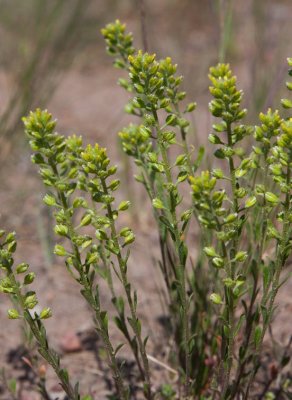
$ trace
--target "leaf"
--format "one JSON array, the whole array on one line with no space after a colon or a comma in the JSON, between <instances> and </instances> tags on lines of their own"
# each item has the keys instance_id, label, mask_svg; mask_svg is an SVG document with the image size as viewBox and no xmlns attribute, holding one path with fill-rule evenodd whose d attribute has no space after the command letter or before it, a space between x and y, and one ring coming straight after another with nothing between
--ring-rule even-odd
<instances>
[{"instance_id":1,"label":"leaf","mask_svg":"<svg viewBox=\"0 0 292 400\"><path fill-rule=\"evenodd\" d=\"M261 341L262 333L262 328L259 326L258 325L255 329L254 334L254 341L256 349L258 349L259 346Z\"/></svg>"},{"instance_id":2,"label":"leaf","mask_svg":"<svg viewBox=\"0 0 292 400\"><path fill-rule=\"evenodd\" d=\"M237 335L239 331L240 330L244 320L245 320L246 316L245 318L245 314L242 314L240 317L238 322L235 328L233 336L235 338Z\"/></svg>"},{"instance_id":3,"label":"leaf","mask_svg":"<svg viewBox=\"0 0 292 400\"><path fill-rule=\"evenodd\" d=\"M124 345L124 343L119 344L115 349L114 351L115 357L119 351Z\"/></svg>"},{"instance_id":4,"label":"leaf","mask_svg":"<svg viewBox=\"0 0 292 400\"><path fill-rule=\"evenodd\" d=\"M193 165L193 171L196 172L199 167L200 166L204 156L205 152L205 148L201 146L198 150L198 154L196 159Z\"/></svg>"}]
</instances>

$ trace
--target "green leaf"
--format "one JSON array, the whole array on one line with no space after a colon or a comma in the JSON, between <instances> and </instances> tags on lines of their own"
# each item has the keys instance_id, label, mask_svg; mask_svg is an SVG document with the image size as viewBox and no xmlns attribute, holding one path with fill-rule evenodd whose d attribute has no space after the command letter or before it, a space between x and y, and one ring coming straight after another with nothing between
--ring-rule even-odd
<instances>
[{"instance_id":1,"label":"green leaf","mask_svg":"<svg viewBox=\"0 0 292 400\"><path fill-rule=\"evenodd\" d=\"M259 346L261 341L262 332L262 328L259 326L258 325L255 329L254 334L254 341L256 349L258 349Z\"/></svg>"},{"instance_id":2,"label":"green leaf","mask_svg":"<svg viewBox=\"0 0 292 400\"><path fill-rule=\"evenodd\" d=\"M201 164L205 153L205 149L202 145L198 150L198 154L196 159L193 165L193 168L194 172L197 171L197 170Z\"/></svg>"}]
</instances>

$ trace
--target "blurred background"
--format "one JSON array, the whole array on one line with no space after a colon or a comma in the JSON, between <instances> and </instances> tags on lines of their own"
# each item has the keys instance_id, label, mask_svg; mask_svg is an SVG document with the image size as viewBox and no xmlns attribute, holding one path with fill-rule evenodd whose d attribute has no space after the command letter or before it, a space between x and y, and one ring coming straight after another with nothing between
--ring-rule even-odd
<instances>
[{"instance_id":1,"label":"blurred background","mask_svg":"<svg viewBox=\"0 0 292 400\"><path fill-rule=\"evenodd\" d=\"M37 176L36 168L30 164L29 150L23 132L21 117L36 107L48 108L58 120L58 132L83 134L86 142L98 142L109 149L110 156L120 167L121 178L126 182L133 173L123 156L118 143L117 132L132 119L122 111L128 96L115 82L124 73L113 68L111 59L106 53L100 30L105 24L119 18L134 34L136 48L148 47L148 51L157 53L158 58L169 56L179 65L178 70L185 78L184 83L188 101L197 101L198 109L194 115L194 130L189 140L197 145L205 143L211 126L208 110L208 68L220 61L229 61L238 78L239 85L245 92L244 102L249 111L247 122L256 123L258 111L264 111L270 106L277 108L284 92L287 69L286 57L292 56L292 0L59 0L0 0L0 210L0 228L17 231L19 242L18 259L29 262L38 274L37 287L45 304L52 306L60 326L51 339L58 349L62 348L62 341L68 332L74 336L77 329L62 322L64 313L74 318L80 329L90 322L88 311L81 300L73 283L68 284L66 272L56 264L51 251L54 239L51 234L51 217L42 203L43 187ZM157 250L147 213L136 215L133 210L130 222L139 238L133 251L140 254L141 265L132 272L137 282L143 282L142 293L153 292L151 299L144 297L145 309L158 303L156 283L144 281L149 267L153 268L152 261L147 254L147 246L152 246L154 255ZM20 367L10 353L21 342L15 322L6 322L7 300L0 296L0 340L7 345L0 347L0 367L9 360L12 370ZM125 198L137 197L143 201L143 194L139 185L125 185ZM51 331L54 322L48 321ZM72 364L69 357L65 363Z\"/></svg>"}]
</instances>

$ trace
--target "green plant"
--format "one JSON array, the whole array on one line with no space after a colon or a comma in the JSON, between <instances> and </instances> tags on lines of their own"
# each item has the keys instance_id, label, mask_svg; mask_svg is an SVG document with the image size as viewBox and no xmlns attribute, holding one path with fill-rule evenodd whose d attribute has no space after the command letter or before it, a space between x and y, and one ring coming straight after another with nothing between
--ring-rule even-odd
<instances>
[{"instance_id":1,"label":"green plant","mask_svg":"<svg viewBox=\"0 0 292 400\"><path fill-rule=\"evenodd\" d=\"M210 92L213 98L209 105L210 113L220 120L213 125L209 140L215 148L214 156L218 164L211 170L202 169L204 149L195 150L188 139L189 121L186 116L196 109L195 103L184 104L186 93L179 89L183 78L175 73L177 68L169 58L158 61L155 55L134 50L132 35L127 33L124 25L117 21L102 30L110 54L115 57L114 65L128 72L128 79L123 78L118 81L132 96L125 110L138 119L138 123L123 129L120 134L124 152L134 158L138 171L135 179L143 185L150 199L159 237L161 257L159 262L167 291L169 316L171 327L169 334L176 346L170 358L179 378L176 386L167 382L158 390L152 383L143 322L139 317L139 298L128 276L129 247L136 238L131 228L120 226L119 215L129 208L129 201L116 202L115 192L120 183L116 176L117 168L112 165L105 149L98 145L83 147L82 138L74 136L66 138L55 132L56 123L47 111L36 110L23 120L33 153L32 161L38 166L41 177L48 190L44 198L45 205L54 208L55 233L67 242L55 245L55 254L64 258L67 269L80 286L81 294L92 309L96 329L104 344L119 400L131 398L132 394L117 355L122 346L127 344L133 355L143 388L144 398L217 399L248 399L258 395L253 388L256 375L260 368L263 340L272 321L277 293L283 282L281 276L291 250L291 219L292 118L284 119L278 111L268 110L266 114L260 113L260 126L249 126L241 122L248 112L241 105L243 93L237 89L236 80L226 63L210 68ZM11 295L20 310L12 309L7 314L13 319L21 317L26 320L39 346L39 352L54 369L68 397L75 400L80 398L78 386L72 387L67 372L60 368L59 356L49 347L42 320L52 315L48 308L33 316L31 312L37 301L35 293L22 290L34 280L34 274L28 273L26 264L13 268L13 254L16 248L15 235L2 233L0 264L4 275L0 290ZM106 281L114 308L114 314L103 307L99 287L100 278ZM112 317L125 340L117 346L112 340L108 322ZM192 227L200 231L201 239L196 250L187 237ZM281 102L285 108L292 108L292 101L285 99ZM255 143L252 148L242 145L252 137ZM195 249L198 262L191 261ZM286 86L291 90L292 86L289 81ZM23 280L17 278L26 272ZM286 358L282 368L290 361ZM292 68L292 58L287 62Z\"/></svg>"}]
</instances>

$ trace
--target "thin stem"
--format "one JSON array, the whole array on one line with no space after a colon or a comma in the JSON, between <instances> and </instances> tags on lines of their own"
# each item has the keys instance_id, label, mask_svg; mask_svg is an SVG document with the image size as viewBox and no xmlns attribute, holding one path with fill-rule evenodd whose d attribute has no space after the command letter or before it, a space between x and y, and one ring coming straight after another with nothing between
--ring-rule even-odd
<instances>
[{"instance_id":1,"label":"thin stem","mask_svg":"<svg viewBox=\"0 0 292 400\"><path fill-rule=\"evenodd\" d=\"M92 287L88 280L87 276L84 272L80 254L78 246L73 243L74 229L69 216L68 219L68 232L71 245L77 262L74 265L80 276L80 283L84 288L85 291L83 296L95 313L95 317L98 324L98 331L101 336L105 346L108 358L113 374L117 389L121 399L126 400L128 399L127 391L124 385L122 376L116 359L115 352L111 343L107 330L103 328L103 323L100 306L92 292ZM63 208L67 214L70 207L67 200L63 192L58 189L57 190L58 197L61 202ZM49 160L49 164L57 177L59 177L57 166L53 161Z\"/></svg>"},{"instance_id":2,"label":"thin stem","mask_svg":"<svg viewBox=\"0 0 292 400\"><path fill-rule=\"evenodd\" d=\"M180 295L182 303L182 313L183 331L185 350L185 371L186 375L185 388L185 396L188 397L190 389L190 357L189 346L190 338L189 313L189 308L186 288L185 269L185 263L180 254L181 254L180 248L183 242L181 238L175 209L171 204L170 209L171 222L173 227L175 238L175 243L176 252L178 257L179 263L177 267L178 273L178 277L180 284ZM170 163L168 159L167 149L166 151L165 145L158 140L158 144L164 165L165 170L165 174L167 183L173 185L173 179L172 179ZM156 110L153 109L152 112L156 122L157 134L159 140L160 127L158 118ZM172 198L173 194L171 191L170 196L170 203L172 203Z\"/></svg>"},{"instance_id":3,"label":"thin stem","mask_svg":"<svg viewBox=\"0 0 292 400\"><path fill-rule=\"evenodd\" d=\"M289 189L286 194L284 205L284 211L283 228L282 233L281 240L278 246L276 267L274 276L272 282L272 286L270 296L268 295L264 296L261 305L262 307L266 307L268 300L267 315L266 320L263 321L263 327L257 351L254 355L253 359L254 363L257 361L261 352L264 338L267 329L271 322L273 311L275 299L277 295L279 288L280 275L285 264L287 256L286 255L286 246L289 241L290 231L290 223L289 219L291 194ZM248 399L251 386L255 378L257 371L255 367L250 376L247 387L245 395L244 400ZM291 171L290 167L288 162L286 177L286 182L288 188L290 184Z\"/></svg>"},{"instance_id":4,"label":"thin stem","mask_svg":"<svg viewBox=\"0 0 292 400\"><path fill-rule=\"evenodd\" d=\"M145 382L147 386L146 390L148 399L152 399L151 387L150 374L148 359L144 343L143 342L139 325L139 320L137 316L136 309L132 296L131 292L131 288L128 282L127 273L127 260L123 258L117 236L113 212L111 205L107 204L106 206L109 220L110 220L111 237L113 241L115 247L118 249L117 254L117 258L122 280L130 310L131 316L133 322L132 327L137 339L144 370L140 372L142 372L142 378ZM105 180L106 179L101 178L101 184L105 195L109 194Z\"/></svg>"},{"instance_id":5,"label":"thin stem","mask_svg":"<svg viewBox=\"0 0 292 400\"><path fill-rule=\"evenodd\" d=\"M28 310L26 308L24 302L24 298L20 290L19 285L15 278L14 273L10 267L8 270L8 276L14 288L17 299L19 304L23 311L23 316L25 320L28 324L32 333L36 340L40 349L42 350L42 353L46 355L46 360L52 367L61 383L63 389L67 395L70 400L79 400L80 397L78 393L76 393L74 389L68 381L64 376L61 369L57 358L54 351L49 348L47 338L45 331L41 333L36 325L35 321Z\"/></svg>"},{"instance_id":6,"label":"thin stem","mask_svg":"<svg viewBox=\"0 0 292 400\"><path fill-rule=\"evenodd\" d=\"M234 329L235 325L234 312L234 297L233 293L232 288L227 288L226 292L228 323L228 332L227 365L226 376L224 380L222 399L226 397L226 393L228 389L233 362L234 342ZM232 196L233 212L237 214L239 210L238 200L236 194L236 182L234 162L232 157L229 157L228 159L231 182ZM234 280L235 276L236 262L233 260L237 251L239 238L237 233L235 238L232 241L232 245L230 251L230 269L227 271L230 279ZM232 132L231 123L227 123L227 132L228 146L232 148L233 147L232 138Z\"/></svg>"}]
</instances>

